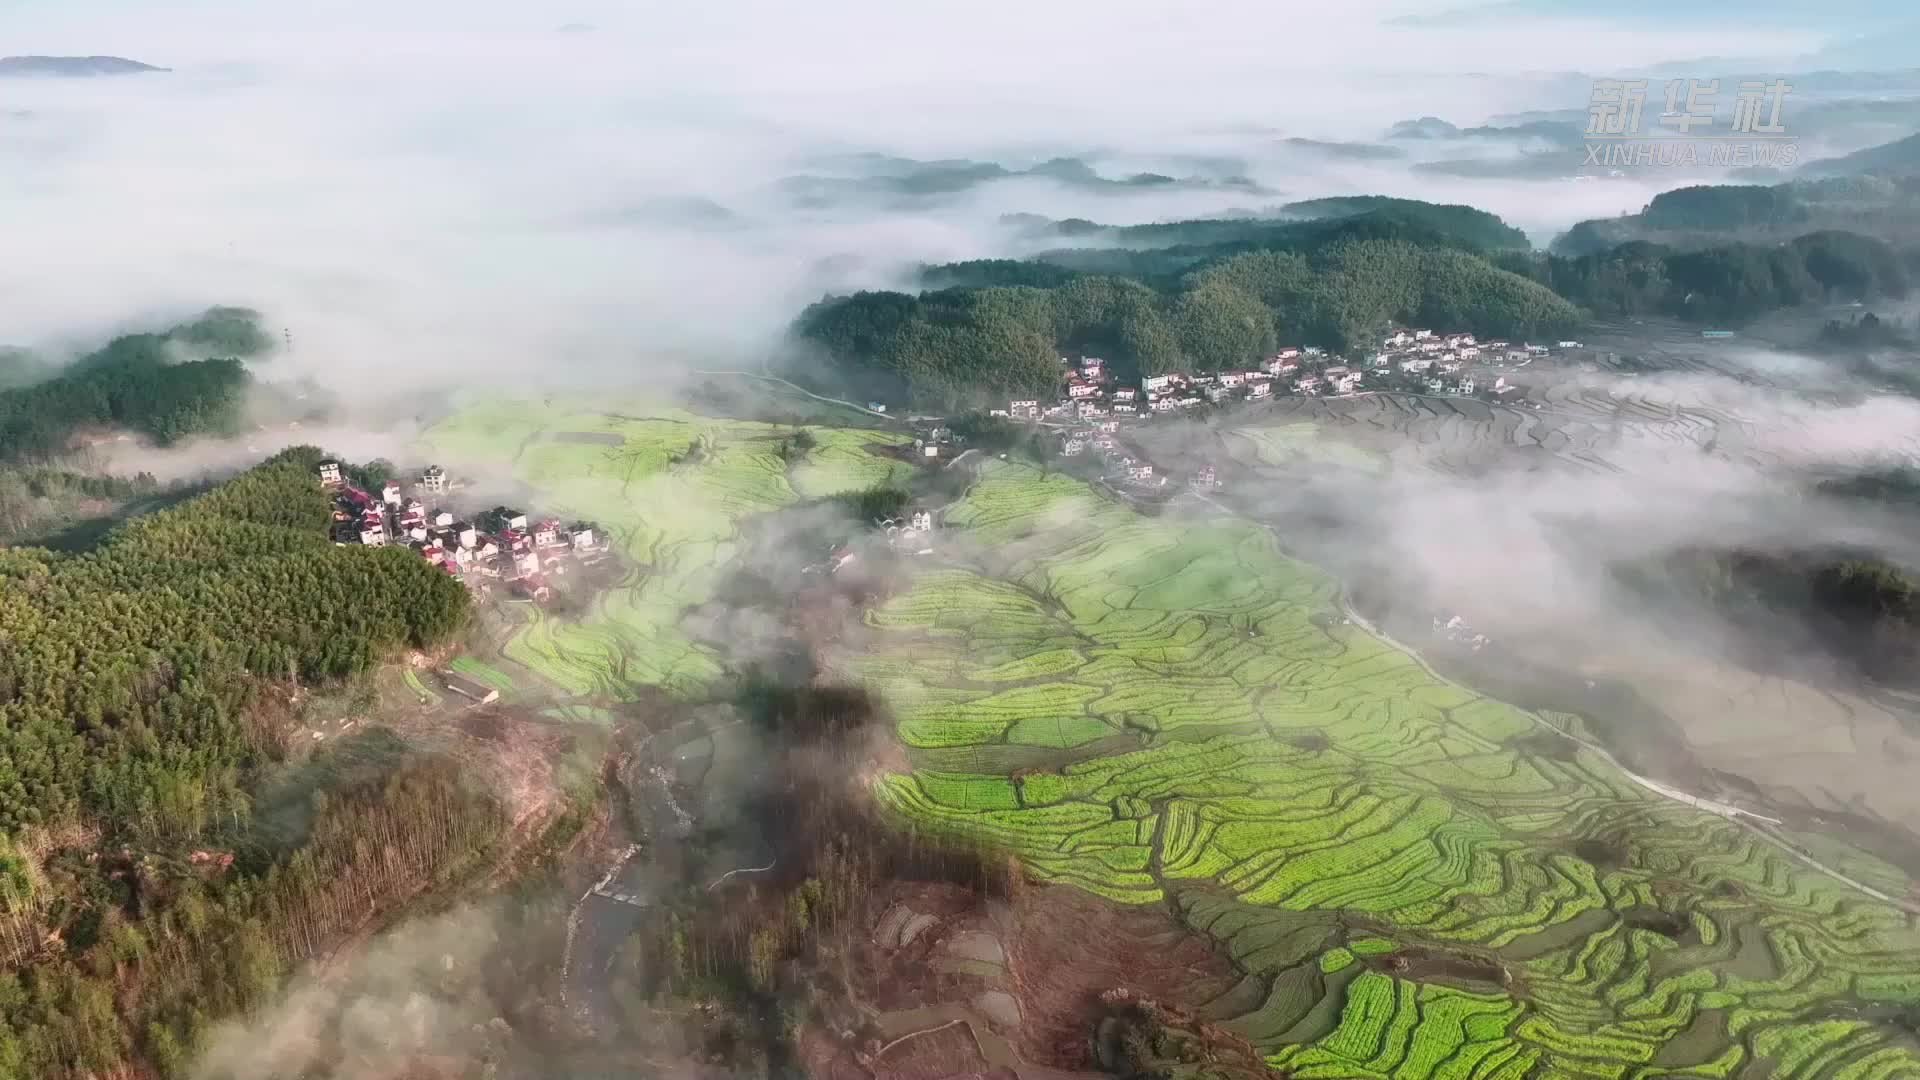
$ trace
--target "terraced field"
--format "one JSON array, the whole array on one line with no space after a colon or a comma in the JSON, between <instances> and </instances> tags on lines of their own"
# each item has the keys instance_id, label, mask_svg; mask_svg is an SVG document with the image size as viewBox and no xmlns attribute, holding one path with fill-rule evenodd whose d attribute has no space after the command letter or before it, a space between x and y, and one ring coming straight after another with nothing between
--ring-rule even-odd
<instances>
[{"instance_id":1,"label":"terraced field","mask_svg":"<svg viewBox=\"0 0 1920 1080\"><path fill-rule=\"evenodd\" d=\"M635 404L627 412L598 403L496 403L474 406L429 431L424 440L451 465L504 470L531 489L540 510L597 521L635 568L618 586L602 593L585 617L560 619L529 608L526 625L505 645L505 654L569 694L606 700L630 700L641 687L660 687L679 696L699 696L722 671L712 650L690 638L680 622L686 609L707 599L736 550L738 524L746 516L781 508L800 499L866 486L900 463L867 452L865 447L903 442L906 436L891 432L810 427L818 446L790 471L777 449L792 428L759 423L711 419L678 410Z\"/></svg>"},{"instance_id":2,"label":"terraced field","mask_svg":"<svg viewBox=\"0 0 1920 1080\"><path fill-rule=\"evenodd\" d=\"M1920 1077L1920 932L1913 917L1811 868L1740 824L1663 798L1526 713L1437 679L1420 662L1345 621L1334 582L1281 554L1266 530L1237 519L1142 518L1069 478L993 461L945 521L974 538L869 617L877 648L835 661L847 674L869 680L893 706L916 771L878 778L875 793L905 821L1016 852L1033 874L1128 903L1167 903L1230 950L1247 982L1209 1007L1295 1077L1833 1077ZM1871 871L1876 887L1908 888L1900 872L1828 838L1821 857Z\"/></svg>"}]
</instances>

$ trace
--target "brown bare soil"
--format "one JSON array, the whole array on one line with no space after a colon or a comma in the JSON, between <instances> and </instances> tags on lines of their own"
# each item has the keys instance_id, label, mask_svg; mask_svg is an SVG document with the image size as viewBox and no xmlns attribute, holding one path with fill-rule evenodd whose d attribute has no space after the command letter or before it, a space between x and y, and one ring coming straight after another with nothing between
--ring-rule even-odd
<instances>
[{"instance_id":1,"label":"brown bare soil","mask_svg":"<svg viewBox=\"0 0 1920 1080\"><path fill-rule=\"evenodd\" d=\"M1023 1057L1062 1068L1091 1068L1090 1035L1105 1011L1101 996L1121 988L1135 997L1170 1003L1200 1004L1228 992L1239 975L1210 942L1184 929L1161 907L1124 907L1067 886L1041 886L1021 889L1006 942L1015 986L1025 1020L1017 1044Z\"/></svg>"}]
</instances>

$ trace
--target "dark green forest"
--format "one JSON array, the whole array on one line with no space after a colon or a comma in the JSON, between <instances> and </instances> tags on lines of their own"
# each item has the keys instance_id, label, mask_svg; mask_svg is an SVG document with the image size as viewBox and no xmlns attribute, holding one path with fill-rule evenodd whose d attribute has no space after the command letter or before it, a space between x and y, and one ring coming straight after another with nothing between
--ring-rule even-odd
<instances>
[{"instance_id":1,"label":"dark green forest","mask_svg":"<svg viewBox=\"0 0 1920 1080\"><path fill-rule=\"evenodd\" d=\"M1654 315L1736 324L1779 310L1809 303L1905 297L1910 287L1910 272L1904 260L1886 242L1856 233L1830 230L1807 233L1785 243L1769 245L1734 243L1686 251L1637 240L1602 253L1574 257L1536 253L1499 256L1500 265L1546 286L1575 304L1604 316Z\"/></svg>"},{"instance_id":2,"label":"dark green forest","mask_svg":"<svg viewBox=\"0 0 1920 1080\"><path fill-rule=\"evenodd\" d=\"M326 536L331 506L313 479L319 450L289 450L203 496L121 526L93 551L73 557L18 547L0 554L0 747L0 825L9 831L85 819L141 839L186 838L244 809L241 775L257 751L246 715L262 679L339 679L365 670L398 648L439 643L462 626L469 607L465 590L406 551L333 546Z\"/></svg>"},{"instance_id":3,"label":"dark green forest","mask_svg":"<svg viewBox=\"0 0 1920 1080\"><path fill-rule=\"evenodd\" d=\"M1253 364L1283 342L1355 349L1392 323L1408 322L1499 336L1526 337L1562 333L1579 323L1581 313L1540 284L1505 271L1430 228L1396 222L1385 210L1333 221L1260 228L1259 237L1206 246L1086 253L1089 261L1117 263L1137 273L1094 273L1051 256L1034 261L991 260L928 269L929 280L953 283L919 295L874 291L824 300L802 313L796 335L836 360L836 375L870 393L928 408L952 409L998 399L1049 394L1059 379L1058 356L1064 351L1103 355L1125 376L1175 370L1207 371Z\"/></svg>"},{"instance_id":4,"label":"dark green forest","mask_svg":"<svg viewBox=\"0 0 1920 1080\"><path fill-rule=\"evenodd\" d=\"M429 759L410 761L332 792L291 847L255 846L231 874L209 877L182 857L192 845L232 845L248 836L256 780L280 752L286 692L299 683L329 684L366 671L404 647L434 647L461 631L470 613L466 590L404 549L337 547L326 538L331 506L314 478L320 450L291 449L199 497L122 525L93 550L79 555L0 548L0 822L7 838L0 848L0 1078L103 1075L138 1057L172 1076L212 1019L258 1004L293 965L372 918L386 902L433 886L483 854L503 830L497 806L469 792L452 768ZM94 838L71 850L54 838L65 835Z\"/></svg>"},{"instance_id":5,"label":"dark green forest","mask_svg":"<svg viewBox=\"0 0 1920 1080\"><path fill-rule=\"evenodd\" d=\"M1630 241L1650 241L1681 250L1714 247L1737 241L1758 244L1783 242L1809 232L1838 230L1868 235L1905 248L1920 244L1920 175L1867 175L1793 181L1775 185L1698 185L1657 194L1639 213L1580 222L1552 242L1552 252L1571 257L1601 254Z\"/></svg>"},{"instance_id":6,"label":"dark green forest","mask_svg":"<svg viewBox=\"0 0 1920 1080\"><path fill-rule=\"evenodd\" d=\"M1082 219L1053 220L1030 215L1012 215L1002 220L1032 242L1056 239L1074 244L1118 248L1133 252L1161 248L1182 248L1185 254L1215 256L1251 250L1311 250L1338 239L1403 238L1415 236L1434 246L1449 246L1471 251L1526 250L1530 245L1525 234L1491 213L1466 205L1440 204L1382 196L1352 196L1292 202L1262 213L1126 226L1109 226ZM1090 257L1090 252L1060 251L1039 256L1040 262L1055 259L1066 261Z\"/></svg>"},{"instance_id":7,"label":"dark green forest","mask_svg":"<svg viewBox=\"0 0 1920 1080\"><path fill-rule=\"evenodd\" d=\"M76 432L92 427L117 427L140 432L163 444L196 434L230 434L236 431L250 379L240 359L261 353L270 343L258 328L256 313L236 308L214 308L197 319L164 332L123 335L60 370L37 365L31 368L40 379L23 379L0 393L0 461L46 462L63 454ZM11 366L19 369L26 362L17 359Z\"/></svg>"}]
</instances>

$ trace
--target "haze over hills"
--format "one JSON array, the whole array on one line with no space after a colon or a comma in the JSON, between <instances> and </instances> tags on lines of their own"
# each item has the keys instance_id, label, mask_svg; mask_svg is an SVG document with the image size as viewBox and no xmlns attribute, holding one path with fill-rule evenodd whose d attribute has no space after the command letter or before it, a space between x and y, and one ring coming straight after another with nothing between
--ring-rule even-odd
<instances>
[{"instance_id":1,"label":"haze over hills","mask_svg":"<svg viewBox=\"0 0 1920 1080\"><path fill-rule=\"evenodd\" d=\"M0 77L52 77L85 78L164 72L171 70L116 56L52 56L24 55L0 57Z\"/></svg>"}]
</instances>

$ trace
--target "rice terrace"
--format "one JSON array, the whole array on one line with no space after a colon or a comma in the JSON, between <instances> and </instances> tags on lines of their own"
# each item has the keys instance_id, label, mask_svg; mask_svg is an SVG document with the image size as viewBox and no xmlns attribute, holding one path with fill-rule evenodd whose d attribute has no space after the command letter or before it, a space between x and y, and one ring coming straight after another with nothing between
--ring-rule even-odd
<instances>
[{"instance_id":1,"label":"rice terrace","mask_svg":"<svg viewBox=\"0 0 1920 1080\"><path fill-rule=\"evenodd\" d=\"M821 650L822 677L866 686L890 709L899 750L865 782L891 822L1015 857L1035 887L1076 890L1127 909L1160 909L1231 962L1230 988L1181 1007L1251 1046L1283 1076L1482 1080L1531 1077L1887 1077L1920 1075L1920 936L1906 902L1908 875L1862 850L1822 840L1817 861L1761 823L1700 808L1640 782L1562 730L1578 731L1578 719L1526 712L1451 683L1356 620L1334 579L1286 555L1270 529L1195 500L1180 513L1149 516L1068 474L984 455L966 464L965 490L942 508L942 543L861 616L859 646ZM429 433L437 453L505 466L545 503L600 519L634 568L574 619L531 611L502 650L586 715L654 688L695 700L723 678L727 661L686 627L685 613L709 599L743 549L743 523L809 500L911 478L889 451L907 438L896 431L808 424L814 449L799 463L782 460L781 441L794 425L716 419L679 411L478 405ZM513 693L511 680L482 666L467 674ZM970 1014L981 1030L1019 1022L1010 1005L1000 1020Z\"/></svg>"}]
</instances>

